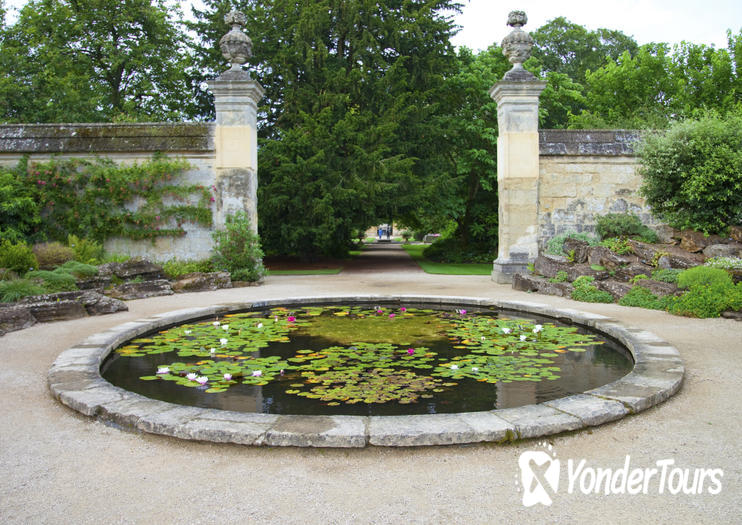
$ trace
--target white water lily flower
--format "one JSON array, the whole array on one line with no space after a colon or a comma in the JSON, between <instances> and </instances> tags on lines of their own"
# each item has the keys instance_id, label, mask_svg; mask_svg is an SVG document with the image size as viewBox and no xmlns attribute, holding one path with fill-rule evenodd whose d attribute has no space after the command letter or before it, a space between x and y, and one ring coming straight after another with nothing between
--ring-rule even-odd
<instances>
[{"instance_id":1,"label":"white water lily flower","mask_svg":"<svg viewBox=\"0 0 742 525\"><path fill-rule=\"evenodd\" d=\"M509 328L502 328L502 332L505 334L509 334L511 331L511 329Z\"/></svg>"},{"instance_id":2,"label":"white water lily flower","mask_svg":"<svg viewBox=\"0 0 742 525\"><path fill-rule=\"evenodd\" d=\"M220 341L221 345L223 346L227 344L228 343L228 339L225 338L221 338Z\"/></svg>"},{"instance_id":3,"label":"white water lily flower","mask_svg":"<svg viewBox=\"0 0 742 525\"><path fill-rule=\"evenodd\" d=\"M454 370L458 369L458 366L454 364L452 366L451 364L451 369Z\"/></svg>"},{"instance_id":4,"label":"white water lily flower","mask_svg":"<svg viewBox=\"0 0 742 525\"><path fill-rule=\"evenodd\" d=\"M543 330L543 326L539 324L536 324L533 329L533 333L538 333Z\"/></svg>"},{"instance_id":5,"label":"white water lily flower","mask_svg":"<svg viewBox=\"0 0 742 525\"><path fill-rule=\"evenodd\" d=\"M189 335L193 332L190 330L185 330L184 333L185 335Z\"/></svg>"},{"instance_id":6,"label":"white water lily flower","mask_svg":"<svg viewBox=\"0 0 742 525\"><path fill-rule=\"evenodd\" d=\"M472 367L472 372L478 372L478 367Z\"/></svg>"},{"instance_id":7,"label":"white water lily flower","mask_svg":"<svg viewBox=\"0 0 742 525\"><path fill-rule=\"evenodd\" d=\"M527 336L525 335L521 335L520 337L520 341L524 342L525 340L526 342Z\"/></svg>"},{"instance_id":8,"label":"white water lily flower","mask_svg":"<svg viewBox=\"0 0 742 525\"><path fill-rule=\"evenodd\" d=\"M485 341L486 337L485 339L485 336L482 336L481 339L481 341Z\"/></svg>"},{"instance_id":9,"label":"white water lily flower","mask_svg":"<svg viewBox=\"0 0 742 525\"><path fill-rule=\"evenodd\" d=\"M221 323L218 321L214 321L212 324L215 326L220 326Z\"/></svg>"},{"instance_id":10,"label":"white water lily flower","mask_svg":"<svg viewBox=\"0 0 742 525\"><path fill-rule=\"evenodd\" d=\"M196 378L196 380L197 382L202 385L206 384L208 381L208 377L204 376L200 376Z\"/></svg>"},{"instance_id":11,"label":"white water lily flower","mask_svg":"<svg viewBox=\"0 0 742 525\"><path fill-rule=\"evenodd\" d=\"M258 377L262 376L262 371L258 370L256 370L252 372L252 376L254 377Z\"/></svg>"},{"instance_id":12,"label":"white water lily flower","mask_svg":"<svg viewBox=\"0 0 742 525\"><path fill-rule=\"evenodd\" d=\"M168 374L170 370L169 369L168 367L162 367L157 369L157 374Z\"/></svg>"},{"instance_id":13,"label":"white water lily flower","mask_svg":"<svg viewBox=\"0 0 742 525\"><path fill-rule=\"evenodd\" d=\"M259 329L263 328L263 323L258 323L257 328Z\"/></svg>"},{"instance_id":14,"label":"white water lily flower","mask_svg":"<svg viewBox=\"0 0 742 525\"><path fill-rule=\"evenodd\" d=\"M216 350L213 348L210 349L210 354L213 354L211 355L215 354Z\"/></svg>"},{"instance_id":15,"label":"white water lily flower","mask_svg":"<svg viewBox=\"0 0 742 525\"><path fill-rule=\"evenodd\" d=\"M221 328L226 331L229 329L229 325L227 324L223 325L222 324Z\"/></svg>"},{"instance_id":16,"label":"white water lily flower","mask_svg":"<svg viewBox=\"0 0 742 525\"><path fill-rule=\"evenodd\" d=\"M186 378L192 381L193 381L197 378L197 374L193 373L190 373L186 375Z\"/></svg>"},{"instance_id":17,"label":"white water lily flower","mask_svg":"<svg viewBox=\"0 0 742 525\"><path fill-rule=\"evenodd\" d=\"M226 381L230 381L232 378L232 374L228 373L225 373L223 376Z\"/></svg>"}]
</instances>

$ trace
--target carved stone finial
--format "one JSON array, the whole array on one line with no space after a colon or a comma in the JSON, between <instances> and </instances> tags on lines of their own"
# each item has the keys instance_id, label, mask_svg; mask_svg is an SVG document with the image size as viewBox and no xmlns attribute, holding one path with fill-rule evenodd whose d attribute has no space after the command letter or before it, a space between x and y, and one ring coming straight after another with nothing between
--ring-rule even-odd
<instances>
[{"instance_id":1,"label":"carved stone finial","mask_svg":"<svg viewBox=\"0 0 742 525\"><path fill-rule=\"evenodd\" d=\"M513 68L506 73L503 78L506 80L517 80L526 81L536 79L534 75L523 68L523 63L529 58L531 50L534 44L533 38L526 32L522 30L522 26L527 23L527 17L524 11L511 11L508 16L508 25L514 27L513 31L504 38L501 45L504 54L513 65Z\"/></svg>"},{"instance_id":2,"label":"carved stone finial","mask_svg":"<svg viewBox=\"0 0 742 525\"><path fill-rule=\"evenodd\" d=\"M231 67L230 72L243 73L241 67L252 55L252 41L242 30L247 21L245 14L234 10L225 15L224 21L232 26L229 32L220 39L219 44L223 57L231 63Z\"/></svg>"}]
</instances>

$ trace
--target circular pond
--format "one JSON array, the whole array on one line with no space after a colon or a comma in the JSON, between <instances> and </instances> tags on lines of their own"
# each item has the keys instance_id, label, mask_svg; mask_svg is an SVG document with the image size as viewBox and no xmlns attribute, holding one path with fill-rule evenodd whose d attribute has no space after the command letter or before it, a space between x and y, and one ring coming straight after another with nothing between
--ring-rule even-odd
<instances>
[{"instance_id":1,"label":"circular pond","mask_svg":"<svg viewBox=\"0 0 742 525\"><path fill-rule=\"evenodd\" d=\"M101 368L103 377L113 384L154 399L190 406L245 412L316 415L397 415L469 412L515 407L553 400L601 386L626 375L634 365L628 351L616 341L589 329L543 317L491 308L464 306L440 309L440 305L408 305L401 303L326 305L285 305L211 317L143 335L114 350Z\"/></svg>"},{"instance_id":2,"label":"circular pond","mask_svg":"<svg viewBox=\"0 0 742 525\"><path fill-rule=\"evenodd\" d=\"M278 446L362 447L367 445L402 446L511 441L576 430L613 421L661 403L680 389L685 370L677 350L651 333L626 326L602 315L520 301L501 301L477 298L420 296L357 296L300 298L216 305L168 312L118 326L91 336L59 355L48 375L49 390L60 402L81 413L129 429L193 440Z\"/></svg>"}]
</instances>

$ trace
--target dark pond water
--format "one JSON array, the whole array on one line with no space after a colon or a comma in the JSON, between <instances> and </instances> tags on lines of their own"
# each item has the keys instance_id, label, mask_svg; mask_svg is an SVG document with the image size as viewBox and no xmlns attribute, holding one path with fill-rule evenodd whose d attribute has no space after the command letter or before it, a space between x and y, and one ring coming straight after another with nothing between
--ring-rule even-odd
<instances>
[{"instance_id":1,"label":"dark pond water","mask_svg":"<svg viewBox=\"0 0 742 525\"><path fill-rule=\"evenodd\" d=\"M289 307L213 318L174 327L134 340L111 354L100 369L105 380L148 397L179 404L244 412L320 415L395 415L464 412L507 408L542 402L582 392L613 381L628 373L634 365L628 352L616 342L582 328L531 315L482 309L440 311L417 305L407 308L397 305L356 305L348 306Z\"/></svg>"}]
</instances>

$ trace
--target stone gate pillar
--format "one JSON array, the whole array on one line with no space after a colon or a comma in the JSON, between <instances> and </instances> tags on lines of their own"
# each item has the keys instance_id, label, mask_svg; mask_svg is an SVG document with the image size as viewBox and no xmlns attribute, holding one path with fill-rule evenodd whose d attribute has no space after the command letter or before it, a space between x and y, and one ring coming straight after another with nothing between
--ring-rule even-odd
<instances>
[{"instance_id":1,"label":"stone gate pillar","mask_svg":"<svg viewBox=\"0 0 742 525\"><path fill-rule=\"evenodd\" d=\"M498 136L497 159L499 211L498 256L494 263L492 277L497 283L511 283L514 273L526 272L528 262L533 262L538 254L538 206L539 150L538 119L539 97L546 84L521 66L529 56L534 40L520 28L528 21L523 11L514 11L509 14L508 24L515 29L502 41L503 52L514 67L504 75L503 79L491 88L490 95L498 104Z\"/></svg>"},{"instance_id":2,"label":"stone gate pillar","mask_svg":"<svg viewBox=\"0 0 742 525\"><path fill-rule=\"evenodd\" d=\"M243 210L249 216L253 230L257 233L257 104L264 94L262 86L250 77L249 73L241 68L251 55L252 41L241 30L247 20L243 13L232 11L225 16L225 21L233 27L219 42L223 56L231 63L231 68L209 83L209 88L214 95L216 115L215 140L216 209L215 228L223 227L227 215Z\"/></svg>"}]
</instances>

